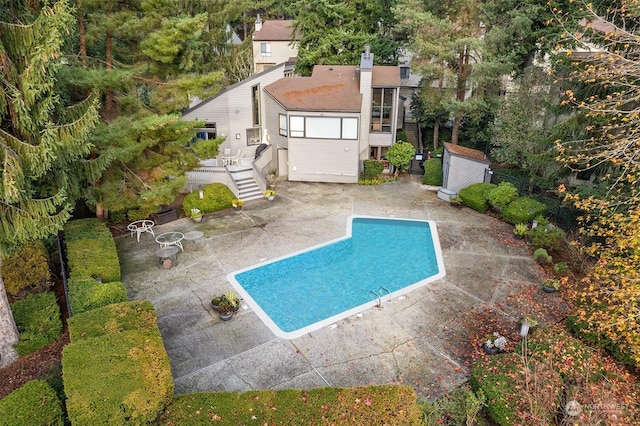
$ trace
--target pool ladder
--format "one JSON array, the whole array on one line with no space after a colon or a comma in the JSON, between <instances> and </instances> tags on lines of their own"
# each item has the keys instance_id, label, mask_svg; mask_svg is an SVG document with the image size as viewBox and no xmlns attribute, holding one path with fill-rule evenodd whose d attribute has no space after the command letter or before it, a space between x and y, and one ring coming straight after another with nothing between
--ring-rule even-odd
<instances>
[{"instance_id":1,"label":"pool ladder","mask_svg":"<svg viewBox=\"0 0 640 426\"><path fill-rule=\"evenodd\" d=\"M390 297L391 292L385 287L381 286L378 290L377 292L371 289L369 295L372 300L376 300L377 298L377 302L376 307L382 307L382 298L385 294L389 296L389 302L391 299L391 295Z\"/></svg>"}]
</instances>

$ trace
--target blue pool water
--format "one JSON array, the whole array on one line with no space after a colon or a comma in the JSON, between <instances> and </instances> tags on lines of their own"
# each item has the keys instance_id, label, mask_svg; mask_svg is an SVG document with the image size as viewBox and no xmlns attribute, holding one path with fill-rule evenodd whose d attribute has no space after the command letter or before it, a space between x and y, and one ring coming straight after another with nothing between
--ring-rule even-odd
<instances>
[{"instance_id":1,"label":"blue pool water","mask_svg":"<svg viewBox=\"0 0 640 426\"><path fill-rule=\"evenodd\" d=\"M229 274L228 279L249 305L278 337L291 339L323 327L375 305L378 301L372 290L386 300L445 276L441 252L435 224L430 221L365 217L351 217L346 237L285 257Z\"/></svg>"}]
</instances>

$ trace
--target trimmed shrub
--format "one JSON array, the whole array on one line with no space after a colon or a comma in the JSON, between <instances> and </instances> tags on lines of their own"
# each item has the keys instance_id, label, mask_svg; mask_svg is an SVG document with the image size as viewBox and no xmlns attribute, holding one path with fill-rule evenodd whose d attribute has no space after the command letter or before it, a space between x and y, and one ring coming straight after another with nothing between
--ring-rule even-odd
<instances>
[{"instance_id":1,"label":"trimmed shrub","mask_svg":"<svg viewBox=\"0 0 640 426\"><path fill-rule=\"evenodd\" d=\"M109 240L113 239L112 235L107 226L98 219L96 218L90 218L86 219L80 219L67 222L64 227L65 238L65 242L80 240L93 240L97 239L104 240Z\"/></svg>"},{"instance_id":2,"label":"trimmed shrub","mask_svg":"<svg viewBox=\"0 0 640 426\"><path fill-rule=\"evenodd\" d=\"M457 194L465 205L479 212L485 212L489 207L488 194L497 186L489 183L476 183L461 189Z\"/></svg>"},{"instance_id":3,"label":"trimmed shrub","mask_svg":"<svg viewBox=\"0 0 640 426\"><path fill-rule=\"evenodd\" d=\"M128 300L127 291L123 284L120 282L101 283L86 275L75 275L70 277L68 281L69 293L69 304L74 315L115 303L124 302Z\"/></svg>"},{"instance_id":4,"label":"trimmed shrub","mask_svg":"<svg viewBox=\"0 0 640 426\"><path fill-rule=\"evenodd\" d=\"M550 224L543 227L539 226L531 230L529 234L531 239L531 243L536 247L541 247L550 250L558 250L563 242L566 240L566 235L563 230Z\"/></svg>"},{"instance_id":5,"label":"trimmed shrub","mask_svg":"<svg viewBox=\"0 0 640 426\"><path fill-rule=\"evenodd\" d=\"M191 209L196 208L200 210L203 214L217 211L233 207L232 206L232 201L237 198L230 189L225 185L221 183L212 183L201 188L204 196L202 200L199 197L199 191L195 191L185 195L183 202L183 209L186 216L191 216Z\"/></svg>"},{"instance_id":6,"label":"trimmed shrub","mask_svg":"<svg viewBox=\"0 0 640 426\"><path fill-rule=\"evenodd\" d=\"M547 264L551 264L553 260L552 259L552 258L544 248L539 248L535 250L533 254L534 260L538 263L542 265Z\"/></svg>"},{"instance_id":7,"label":"trimmed shrub","mask_svg":"<svg viewBox=\"0 0 640 426\"><path fill-rule=\"evenodd\" d=\"M70 276L79 275L84 275L92 277L99 277L104 283L111 282L120 281L121 275L119 260L117 250L113 238L108 239L93 239L66 241L66 250L70 272Z\"/></svg>"},{"instance_id":8,"label":"trimmed shrub","mask_svg":"<svg viewBox=\"0 0 640 426\"><path fill-rule=\"evenodd\" d=\"M543 204L529 197L519 197L510 203L502 212L502 218L507 222L512 224L523 223L529 223L537 216L546 212L546 206Z\"/></svg>"},{"instance_id":9,"label":"trimmed shrub","mask_svg":"<svg viewBox=\"0 0 640 426\"><path fill-rule=\"evenodd\" d=\"M386 156L390 163L396 167L401 171L405 171L408 170L411 161L415 156L415 148L412 144L407 142L399 141L390 146L387 152Z\"/></svg>"},{"instance_id":10,"label":"trimmed shrub","mask_svg":"<svg viewBox=\"0 0 640 426\"><path fill-rule=\"evenodd\" d=\"M46 252L42 241L35 241L28 244L23 248L4 259L2 263L2 274L7 294L15 299L24 298L28 293L41 292L45 291L52 286L49 267Z\"/></svg>"},{"instance_id":11,"label":"trimmed shrub","mask_svg":"<svg viewBox=\"0 0 640 426\"><path fill-rule=\"evenodd\" d=\"M195 426L217 424L225 425L248 424L291 425L343 425L356 426L389 425L419 426L424 425L414 390L408 386L389 385L363 387L341 388L291 389L266 391L199 393L176 396L159 422L166 425L186 425ZM204 409L193 409L201 406Z\"/></svg>"},{"instance_id":12,"label":"trimmed shrub","mask_svg":"<svg viewBox=\"0 0 640 426\"><path fill-rule=\"evenodd\" d=\"M376 160L363 160L363 179L370 180L375 178L383 172L384 168L384 163L380 161Z\"/></svg>"},{"instance_id":13,"label":"trimmed shrub","mask_svg":"<svg viewBox=\"0 0 640 426\"><path fill-rule=\"evenodd\" d=\"M496 211L500 212L510 204L514 200L518 197L518 191L516 187L512 183L508 182L500 182L498 186L490 191L488 195L489 203Z\"/></svg>"},{"instance_id":14,"label":"trimmed shrub","mask_svg":"<svg viewBox=\"0 0 640 426\"><path fill-rule=\"evenodd\" d=\"M64 426L64 416L61 402L52 388L45 381L39 380L32 380L0 400L0 423L4 426Z\"/></svg>"},{"instance_id":15,"label":"trimmed shrub","mask_svg":"<svg viewBox=\"0 0 640 426\"><path fill-rule=\"evenodd\" d=\"M157 318L152 304L148 301L130 301L106 306L73 316L68 321L71 342L132 330L153 329L157 327Z\"/></svg>"},{"instance_id":16,"label":"trimmed shrub","mask_svg":"<svg viewBox=\"0 0 640 426\"><path fill-rule=\"evenodd\" d=\"M623 363L630 366L638 366L632 351L623 350L620 346L611 340L605 335L593 331L589 323L579 318L579 315L574 313L569 315L567 318L567 327L577 336L582 340L597 347L606 349L617 359ZM592 305L588 305L587 309L592 310L607 310L606 305L599 308Z\"/></svg>"},{"instance_id":17,"label":"trimmed shrub","mask_svg":"<svg viewBox=\"0 0 640 426\"><path fill-rule=\"evenodd\" d=\"M144 425L153 424L173 397L173 387L169 359L164 348L159 329L128 331L72 342L64 348L62 362L68 417L72 424L80 425L111 424Z\"/></svg>"},{"instance_id":18,"label":"trimmed shrub","mask_svg":"<svg viewBox=\"0 0 640 426\"><path fill-rule=\"evenodd\" d=\"M18 301L12 304L11 308L16 325L20 334L19 340L14 346L20 356L26 355L55 341L62 333L63 326L60 315L60 309L54 293L47 292L45 293L33 294L29 295L23 300Z\"/></svg>"},{"instance_id":19,"label":"trimmed shrub","mask_svg":"<svg viewBox=\"0 0 640 426\"><path fill-rule=\"evenodd\" d=\"M423 184L427 185L440 186L443 184L442 159L438 158L432 158L424 161L424 169Z\"/></svg>"}]
</instances>

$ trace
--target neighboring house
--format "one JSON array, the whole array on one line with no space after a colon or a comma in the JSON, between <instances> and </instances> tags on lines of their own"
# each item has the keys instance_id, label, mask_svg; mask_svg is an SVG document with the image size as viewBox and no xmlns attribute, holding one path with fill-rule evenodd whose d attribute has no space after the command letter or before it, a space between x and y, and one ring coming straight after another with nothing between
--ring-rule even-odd
<instances>
[{"instance_id":1,"label":"neighboring house","mask_svg":"<svg viewBox=\"0 0 640 426\"><path fill-rule=\"evenodd\" d=\"M292 40L300 40L301 36L297 34L293 38L293 21L289 20L278 20L262 22L259 14L255 23L255 30L252 37L253 57L253 65L254 73L259 73L278 64L285 62L290 63L294 62L298 54L298 47Z\"/></svg>"},{"instance_id":2,"label":"neighboring house","mask_svg":"<svg viewBox=\"0 0 640 426\"><path fill-rule=\"evenodd\" d=\"M455 193L461 189L475 183L484 183L489 169L490 162L481 151L466 147L449 143L444 143L443 164L443 188Z\"/></svg>"},{"instance_id":3,"label":"neighboring house","mask_svg":"<svg viewBox=\"0 0 640 426\"><path fill-rule=\"evenodd\" d=\"M283 77L285 64L281 63L232 86L184 112L183 120L204 120L206 124L201 134L208 137L227 136L220 149L242 150L245 157L254 158L257 146L262 143L269 144L271 160L258 166L253 162L254 174L264 177L270 168L276 168L279 175L295 181L357 183L362 161L369 158L382 159L391 145L395 142L400 104L399 91L401 82L399 66L373 66L373 55L367 45L358 66L316 66L310 77ZM260 187L266 184L259 177L255 179Z\"/></svg>"}]
</instances>

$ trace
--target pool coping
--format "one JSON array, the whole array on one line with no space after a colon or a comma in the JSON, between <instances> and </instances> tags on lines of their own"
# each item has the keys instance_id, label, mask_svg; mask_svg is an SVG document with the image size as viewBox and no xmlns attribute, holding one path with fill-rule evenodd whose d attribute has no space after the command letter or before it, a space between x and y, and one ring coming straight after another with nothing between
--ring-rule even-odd
<instances>
[{"instance_id":1,"label":"pool coping","mask_svg":"<svg viewBox=\"0 0 640 426\"><path fill-rule=\"evenodd\" d=\"M363 215L350 215L347 220L346 234L342 237L288 254L264 261L258 263L227 274L227 280L259 318L277 337L289 340L297 338L326 327L332 328L336 326L336 322L370 309L378 305L383 298L381 295L376 301L375 299L325 319L293 331L287 332L281 329L250 295L234 277L238 274L307 252L342 241L352 238L352 230L353 220L358 218L373 219L395 220L428 223L431 234L438 272L434 275L385 295L384 299L389 301L395 298L402 297L409 292L445 277L446 273L443 256L436 225L433 220Z\"/></svg>"}]
</instances>

